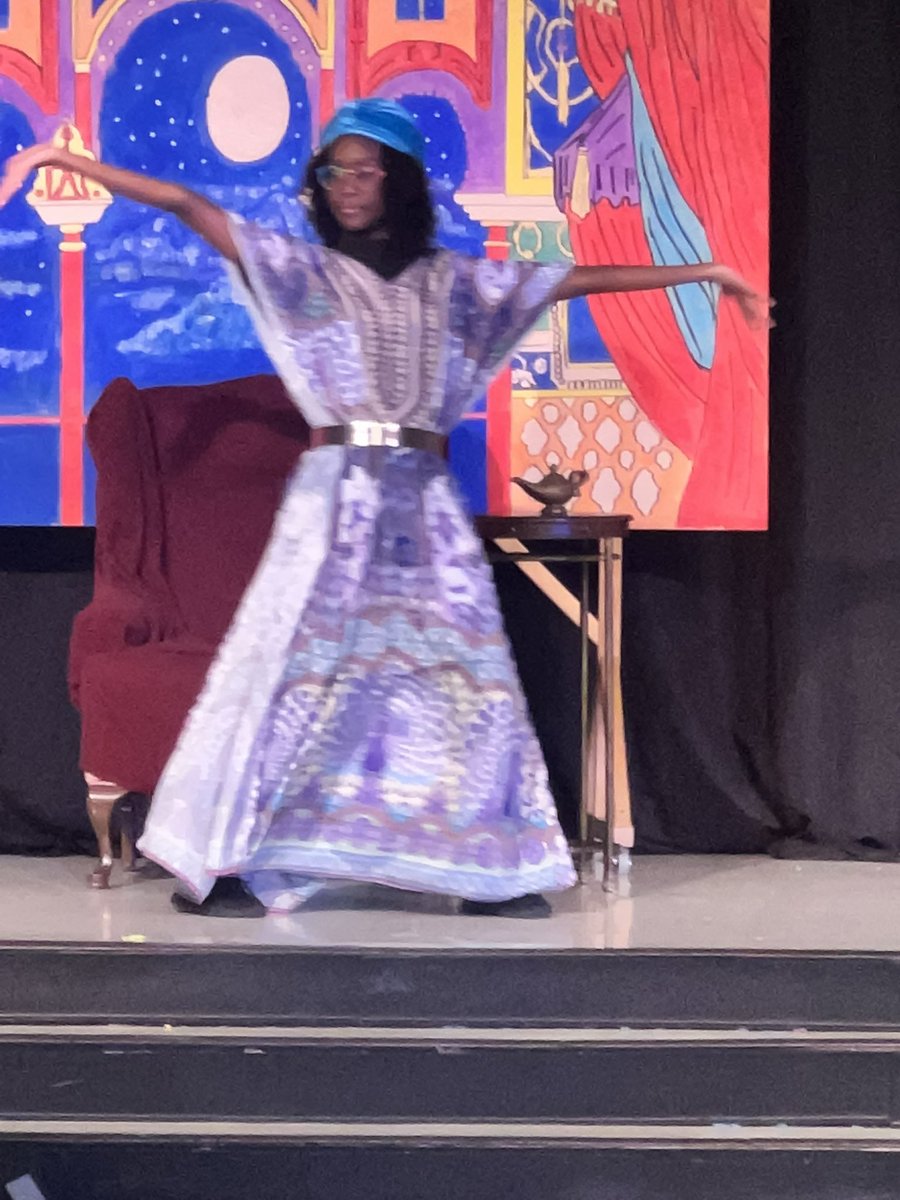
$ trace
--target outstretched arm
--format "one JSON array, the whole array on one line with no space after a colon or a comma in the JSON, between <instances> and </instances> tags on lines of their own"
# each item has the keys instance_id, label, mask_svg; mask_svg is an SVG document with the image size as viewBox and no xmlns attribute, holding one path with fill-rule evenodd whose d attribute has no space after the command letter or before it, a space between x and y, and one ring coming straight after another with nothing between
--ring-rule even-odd
<instances>
[{"instance_id":1,"label":"outstretched arm","mask_svg":"<svg viewBox=\"0 0 900 1200\"><path fill-rule=\"evenodd\" d=\"M708 263L703 264L676 266L575 266L555 291L554 301L568 300L581 296L606 293L650 290L688 284L709 282L719 285L725 295L735 299L748 323L754 327L770 324L770 311L774 303L759 293L733 270L721 264Z\"/></svg>"},{"instance_id":2,"label":"outstretched arm","mask_svg":"<svg viewBox=\"0 0 900 1200\"><path fill-rule=\"evenodd\" d=\"M231 234L227 214L209 200L185 187L105 164L50 144L29 147L9 159L0 186L0 209L23 186L31 172L43 166L60 167L98 183L112 193L172 213L197 233L229 261L238 262L238 252Z\"/></svg>"}]
</instances>

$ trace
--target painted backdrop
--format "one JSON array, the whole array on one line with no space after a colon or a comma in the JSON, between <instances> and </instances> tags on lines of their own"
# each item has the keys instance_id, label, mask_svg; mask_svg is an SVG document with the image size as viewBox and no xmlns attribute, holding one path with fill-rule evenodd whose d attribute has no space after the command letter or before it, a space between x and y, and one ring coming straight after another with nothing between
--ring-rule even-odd
<instances>
[{"instance_id":1,"label":"painted backdrop","mask_svg":"<svg viewBox=\"0 0 900 1200\"><path fill-rule=\"evenodd\" d=\"M184 182L253 220L309 236L296 185L321 126L342 98L375 93L400 99L424 131L443 245L500 258L672 264L722 258L766 286L768 187L768 0L195 0L0 0L0 162L21 147L52 136L113 163ZM474 511L532 512L534 505L508 482L513 474L537 479L550 465L589 472L576 512L629 512L646 528L762 528L766 522L767 460L766 334L749 332L712 288L699 287L562 304L526 338L508 369L453 437L453 462ZM51 170L0 214L0 524L80 524L93 518L93 477L83 438L84 417L108 380L124 374L140 385L201 382L268 369L245 313L234 301L217 257L171 218L104 195L78 177Z\"/></svg>"}]
</instances>

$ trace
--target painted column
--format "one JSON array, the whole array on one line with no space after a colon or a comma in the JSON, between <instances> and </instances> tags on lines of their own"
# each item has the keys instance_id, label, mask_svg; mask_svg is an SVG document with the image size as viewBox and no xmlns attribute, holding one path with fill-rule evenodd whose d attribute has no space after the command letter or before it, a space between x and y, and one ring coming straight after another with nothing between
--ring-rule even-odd
<instances>
[{"instance_id":1,"label":"painted column","mask_svg":"<svg viewBox=\"0 0 900 1200\"><path fill-rule=\"evenodd\" d=\"M510 513L511 433L511 370L507 365L490 383L487 394L487 496L488 512L495 515L506 515ZM492 223L488 228L488 236L485 247L487 258L503 262L509 258L510 246L507 226Z\"/></svg>"},{"instance_id":2,"label":"painted column","mask_svg":"<svg viewBox=\"0 0 900 1200\"><path fill-rule=\"evenodd\" d=\"M61 360L59 414L60 446L60 521L62 525L83 525L84 470L83 461L84 384L84 258L83 225L66 225L61 227L60 259L61 305Z\"/></svg>"},{"instance_id":3,"label":"painted column","mask_svg":"<svg viewBox=\"0 0 900 1200\"><path fill-rule=\"evenodd\" d=\"M85 244L82 237L85 226L99 220L112 198L105 189L70 170L42 166L27 199L45 223L60 230L61 327L61 358L59 416L60 442L60 520L63 525L79 525L83 523L84 496L83 441L84 405L84 258ZM60 127L53 139L54 143L76 155L92 158L77 127L67 124Z\"/></svg>"}]
</instances>

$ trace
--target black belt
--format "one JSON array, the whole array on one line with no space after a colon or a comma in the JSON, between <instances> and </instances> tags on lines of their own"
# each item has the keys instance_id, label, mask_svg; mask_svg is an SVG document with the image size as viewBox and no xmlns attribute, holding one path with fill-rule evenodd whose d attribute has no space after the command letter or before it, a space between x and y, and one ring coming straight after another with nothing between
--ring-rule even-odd
<instances>
[{"instance_id":1,"label":"black belt","mask_svg":"<svg viewBox=\"0 0 900 1200\"><path fill-rule=\"evenodd\" d=\"M392 422L358 420L341 425L311 428L310 449L328 445L342 445L358 447L410 448L424 451L446 458L448 438L438 432L403 426Z\"/></svg>"}]
</instances>

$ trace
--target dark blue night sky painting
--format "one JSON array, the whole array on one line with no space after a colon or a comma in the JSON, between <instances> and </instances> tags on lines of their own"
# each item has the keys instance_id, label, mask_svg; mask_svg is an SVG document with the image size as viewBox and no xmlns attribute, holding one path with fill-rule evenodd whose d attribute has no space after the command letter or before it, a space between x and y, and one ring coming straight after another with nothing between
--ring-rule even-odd
<instances>
[{"instance_id":1,"label":"dark blue night sky painting","mask_svg":"<svg viewBox=\"0 0 900 1200\"><path fill-rule=\"evenodd\" d=\"M400 97L400 102L414 118L425 139L425 165L437 214L437 241L446 248L480 256L483 252L486 232L478 222L472 220L456 199L455 194L465 179L468 163L466 137L457 113L450 102L440 97L413 94Z\"/></svg>"},{"instance_id":2,"label":"dark blue night sky painting","mask_svg":"<svg viewBox=\"0 0 900 1200\"><path fill-rule=\"evenodd\" d=\"M0 212L0 391L0 415L27 412L37 415L55 414L58 410L59 339L58 334L58 235L45 226L35 211L27 204L24 192L20 192ZM18 150L34 143L35 139L24 115L11 105L0 103L0 166Z\"/></svg>"},{"instance_id":3,"label":"dark blue night sky painting","mask_svg":"<svg viewBox=\"0 0 900 1200\"><path fill-rule=\"evenodd\" d=\"M305 80L289 50L260 18L229 3L210 2L178 5L145 21L123 47L106 82L100 116L100 138L104 158L117 165L187 184L233 212L288 233L311 235L296 189L311 148L310 106ZM270 369L243 308L234 302L220 257L171 216L119 199L88 234L87 397L91 403L111 378L125 374L138 385L202 382ZM206 99L216 74L233 59L250 55L267 58L279 68L291 102L283 139L271 154L253 162L236 162L221 154L206 124Z\"/></svg>"},{"instance_id":4,"label":"dark blue night sky painting","mask_svg":"<svg viewBox=\"0 0 900 1200\"><path fill-rule=\"evenodd\" d=\"M308 88L315 48L287 45L257 13L224 0L187 0L143 19L117 51L99 92L97 148L104 161L191 187L233 213L296 237L315 237L297 191L316 137ZM111 380L124 375L139 387L207 382L272 370L244 308L235 300L220 256L172 216L119 198L85 232L85 406L88 410ZM46 226L21 193L0 214L0 416L26 417L31 424L0 426L0 473L19 482L4 493L0 521L41 524L58 520L59 430L41 420L57 415L59 404L59 233ZM483 255L487 231L455 199L469 166L466 135L452 102L413 91L401 98L426 138L426 168L436 209L439 244L472 255ZM455 433L451 458L474 510L484 509L485 426L474 420ZM268 76L279 99L274 107L254 93L263 121L247 118L246 92L225 87L227 72L251 61ZM0 163L36 138L26 116L13 104L0 102ZM93 466L85 452L85 519L93 520ZM216 119L213 96L225 100ZM247 144L235 147L235 128Z\"/></svg>"}]
</instances>

